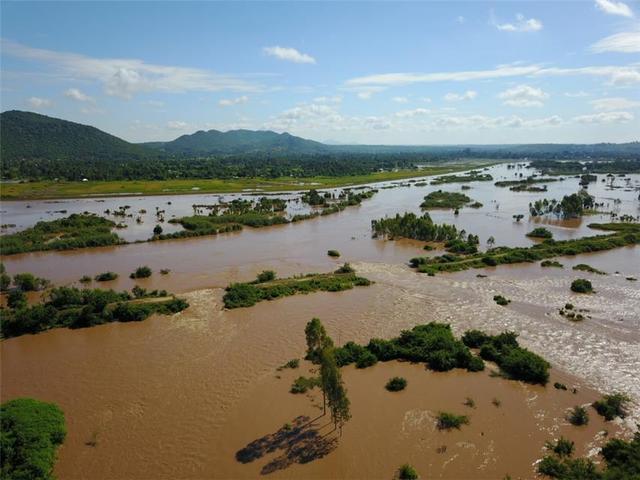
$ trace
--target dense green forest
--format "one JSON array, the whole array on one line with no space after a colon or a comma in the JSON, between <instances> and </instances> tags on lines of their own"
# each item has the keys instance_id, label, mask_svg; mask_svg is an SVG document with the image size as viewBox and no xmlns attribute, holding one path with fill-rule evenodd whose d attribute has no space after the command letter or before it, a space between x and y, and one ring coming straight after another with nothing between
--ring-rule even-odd
<instances>
[{"instance_id":1,"label":"dense green forest","mask_svg":"<svg viewBox=\"0 0 640 480\"><path fill-rule=\"evenodd\" d=\"M95 128L30 112L8 111L0 114L0 152L2 159L2 179L59 180L78 181L86 178L92 180L151 180L211 178L223 179L257 177L265 178L363 175L383 170L415 168L419 165L474 159L519 160L526 159L567 160L618 160L613 165L597 167L606 171L631 171L640 169L640 143L581 145L482 145L460 146L406 146L328 145L283 133L241 130L226 132L211 131L182 136L170 142L155 142L144 144L132 144ZM551 164L540 164L546 168Z\"/></svg>"}]
</instances>

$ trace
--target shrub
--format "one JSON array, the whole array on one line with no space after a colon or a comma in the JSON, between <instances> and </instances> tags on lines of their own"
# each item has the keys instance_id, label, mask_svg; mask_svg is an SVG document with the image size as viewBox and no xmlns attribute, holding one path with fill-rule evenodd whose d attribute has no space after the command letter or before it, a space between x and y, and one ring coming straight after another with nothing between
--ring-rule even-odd
<instances>
[{"instance_id":1,"label":"shrub","mask_svg":"<svg viewBox=\"0 0 640 480\"><path fill-rule=\"evenodd\" d=\"M478 330L469 330L464 333L462 337L462 341L467 347L472 348L480 348L486 341L490 339L490 336L483 332Z\"/></svg>"},{"instance_id":2,"label":"shrub","mask_svg":"<svg viewBox=\"0 0 640 480\"><path fill-rule=\"evenodd\" d=\"M152 271L150 267L146 266L142 266L137 268L134 272L130 274L130 278L134 279L143 278L147 278L151 276L152 275Z\"/></svg>"},{"instance_id":3,"label":"shrub","mask_svg":"<svg viewBox=\"0 0 640 480\"><path fill-rule=\"evenodd\" d=\"M35 291L47 285L47 280L39 278L30 273L22 273L14 275L13 280L15 287L25 292L28 291Z\"/></svg>"},{"instance_id":4,"label":"shrub","mask_svg":"<svg viewBox=\"0 0 640 480\"><path fill-rule=\"evenodd\" d=\"M108 271L110 272L104 272L97 275L96 275L95 279L97 282L110 281L114 280L118 278L118 274Z\"/></svg>"},{"instance_id":5,"label":"shrub","mask_svg":"<svg viewBox=\"0 0 640 480\"><path fill-rule=\"evenodd\" d=\"M593 288L591 282L585 279L577 279L572 282L571 287L571 291L578 293L589 293L593 292Z\"/></svg>"},{"instance_id":6,"label":"shrub","mask_svg":"<svg viewBox=\"0 0 640 480\"><path fill-rule=\"evenodd\" d=\"M401 377L393 377L393 378L389 380L385 386L386 389L391 392L395 392L400 391L405 389L407 385L407 381L405 378Z\"/></svg>"},{"instance_id":7,"label":"shrub","mask_svg":"<svg viewBox=\"0 0 640 480\"><path fill-rule=\"evenodd\" d=\"M457 415L452 413L444 412L439 412L437 419L437 425L438 429L442 430L459 429L463 425L469 424L469 420L467 416L463 415Z\"/></svg>"},{"instance_id":8,"label":"shrub","mask_svg":"<svg viewBox=\"0 0 640 480\"><path fill-rule=\"evenodd\" d=\"M473 372L483 371L485 369L485 365L482 359L482 358L476 356L472 356L469 363L468 368L467 366L468 371Z\"/></svg>"},{"instance_id":9,"label":"shrub","mask_svg":"<svg viewBox=\"0 0 640 480\"><path fill-rule=\"evenodd\" d=\"M291 369L295 369L299 368L299 359L296 358L289 361L280 367L279 366L278 370L282 370L287 368Z\"/></svg>"},{"instance_id":10,"label":"shrub","mask_svg":"<svg viewBox=\"0 0 640 480\"><path fill-rule=\"evenodd\" d=\"M340 252L336 250L328 250L327 255L331 257L336 257L334 258L340 257Z\"/></svg>"},{"instance_id":11,"label":"shrub","mask_svg":"<svg viewBox=\"0 0 640 480\"><path fill-rule=\"evenodd\" d=\"M90 276L86 275L84 275L79 279L80 283L91 283L92 279Z\"/></svg>"},{"instance_id":12,"label":"shrub","mask_svg":"<svg viewBox=\"0 0 640 480\"><path fill-rule=\"evenodd\" d=\"M348 263L346 263L334 272L337 274L342 274L355 273L355 269Z\"/></svg>"},{"instance_id":13,"label":"shrub","mask_svg":"<svg viewBox=\"0 0 640 480\"><path fill-rule=\"evenodd\" d=\"M538 238L549 239L553 238L553 234L547 229L543 227L539 227L535 228L530 232L526 234L526 236L534 238Z\"/></svg>"},{"instance_id":14,"label":"shrub","mask_svg":"<svg viewBox=\"0 0 640 480\"><path fill-rule=\"evenodd\" d=\"M562 390L566 391L567 389L566 385L562 383L558 382L555 382L553 386L554 386L555 389Z\"/></svg>"},{"instance_id":15,"label":"shrub","mask_svg":"<svg viewBox=\"0 0 640 480\"><path fill-rule=\"evenodd\" d=\"M550 450L560 457L570 457L573 453L575 445L574 442L564 438L565 437L560 437L555 443L551 442L546 442L546 449Z\"/></svg>"},{"instance_id":16,"label":"shrub","mask_svg":"<svg viewBox=\"0 0 640 480\"><path fill-rule=\"evenodd\" d=\"M163 232L163 230L161 226L160 225L156 225L153 230L153 234L156 235L161 235Z\"/></svg>"},{"instance_id":17,"label":"shrub","mask_svg":"<svg viewBox=\"0 0 640 480\"><path fill-rule=\"evenodd\" d=\"M510 300L501 295L497 295L493 297L493 299L497 304L501 306L505 306L509 304L510 302Z\"/></svg>"},{"instance_id":18,"label":"shrub","mask_svg":"<svg viewBox=\"0 0 640 480\"><path fill-rule=\"evenodd\" d=\"M374 354L369 351L365 349L360 356L356 359L356 368L366 368L372 366L376 364L378 360Z\"/></svg>"},{"instance_id":19,"label":"shrub","mask_svg":"<svg viewBox=\"0 0 640 480\"><path fill-rule=\"evenodd\" d=\"M599 415L603 416L608 421L610 421L617 417L623 418L627 415L626 408L626 404L631 400L627 395L620 393L613 393L615 394L606 395L600 400L593 403L593 406Z\"/></svg>"},{"instance_id":20,"label":"shrub","mask_svg":"<svg viewBox=\"0 0 640 480\"><path fill-rule=\"evenodd\" d=\"M305 393L309 390L321 385L320 384L320 377L309 377L299 376L294 382L291 387L290 392L296 394Z\"/></svg>"},{"instance_id":21,"label":"shrub","mask_svg":"<svg viewBox=\"0 0 640 480\"><path fill-rule=\"evenodd\" d=\"M165 269L161 269L160 272L161 275L165 275L169 274L171 270L166 268Z\"/></svg>"},{"instance_id":22,"label":"shrub","mask_svg":"<svg viewBox=\"0 0 640 480\"><path fill-rule=\"evenodd\" d=\"M27 297L25 293L20 289L10 291L7 297L7 307L14 309L18 309L26 307L27 303Z\"/></svg>"},{"instance_id":23,"label":"shrub","mask_svg":"<svg viewBox=\"0 0 640 480\"><path fill-rule=\"evenodd\" d=\"M540 266L543 267L547 267L564 268L562 264L560 262L551 260L545 260L541 262Z\"/></svg>"},{"instance_id":24,"label":"shrub","mask_svg":"<svg viewBox=\"0 0 640 480\"><path fill-rule=\"evenodd\" d=\"M606 272L602 271L591 266L587 264L578 264L573 267L574 272L575 271L584 271L600 275L606 275Z\"/></svg>"},{"instance_id":25,"label":"shrub","mask_svg":"<svg viewBox=\"0 0 640 480\"><path fill-rule=\"evenodd\" d=\"M499 361L500 368L510 376L510 377L532 383L546 384L548 380L549 374L548 370L550 367L549 363L539 356L532 352L523 348L509 348Z\"/></svg>"},{"instance_id":26,"label":"shrub","mask_svg":"<svg viewBox=\"0 0 640 480\"><path fill-rule=\"evenodd\" d=\"M256 279L256 283L263 283L275 280L276 276L275 272L271 270L265 270L258 274Z\"/></svg>"},{"instance_id":27,"label":"shrub","mask_svg":"<svg viewBox=\"0 0 640 480\"><path fill-rule=\"evenodd\" d=\"M588 413L584 407L580 406L575 406L569 415L568 419L571 424L577 426L587 425L589 421Z\"/></svg>"},{"instance_id":28,"label":"shrub","mask_svg":"<svg viewBox=\"0 0 640 480\"><path fill-rule=\"evenodd\" d=\"M414 467L408 464L404 464L399 468L398 473L398 480L417 480L419 477L417 472Z\"/></svg>"},{"instance_id":29,"label":"shrub","mask_svg":"<svg viewBox=\"0 0 640 480\"><path fill-rule=\"evenodd\" d=\"M26 398L20 398L6 402L0 406L1 428L0 446L2 451L2 477L9 479L35 479L52 480L57 448L64 441L66 434L64 413L54 404L42 402L34 399Z\"/></svg>"}]
</instances>

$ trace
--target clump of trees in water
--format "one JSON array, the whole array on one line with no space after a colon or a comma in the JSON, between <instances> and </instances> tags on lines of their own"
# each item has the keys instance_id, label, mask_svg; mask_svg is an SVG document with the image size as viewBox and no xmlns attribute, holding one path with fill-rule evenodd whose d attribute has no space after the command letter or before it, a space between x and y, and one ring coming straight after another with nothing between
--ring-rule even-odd
<instances>
[{"instance_id":1,"label":"clump of trees in water","mask_svg":"<svg viewBox=\"0 0 640 480\"><path fill-rule=\"evenodd\" d=\"M401 391L405 389L407 385L407 380L402 377L394 377L389 380L385 386L386 389L391 392L396 392Z\"/></svg>"},{"instance_id":2,"label":"clump of trees in water","mask_svg":"<svg viewBox=\"0 0 640 480\"><path fill-rule=\"evenodd\" d=\"M547 228L543 227L537 227L532 230L532 231L527 233L526 236L529 237L536 238L549 239L553 238L553 234Z\"/></svg>"},{"instance_id":3,"label":"clump of trees in water","mask_svg":"<svg viewBox=\"0 0 640 480\"><path fill-rule=\"evenodd\" d=\"M410 260L411 266L424 273L434 274L438 272L449 272L507 264L533 262L564 255L571 256L579 254L607 250L640 243L640 224L634 223L611 223L607 224L589 224L590 228L616 232L612 235L601 235L561 241L548 240L530 247L498 247L490 249L486 252L469 255L458 255L450 253L434 257L416 257Z\"/></svg>"},{"instance_id":4,"label":"clump of trees in water","mask_svg":"<svg viewBox=\"0 0 640 480\"><path fill-rule=\"evenodd\" d=\"M33 334L53 328L63 327L82 328L112 322L142 321L154 313L169 314L176 313L188 307L188 303L181 299L171 296L164 290L147 291L138 287L132 291L133 295L126 292L117 292L113 290L93 289L80 289L73 287L56 287L47 292L47 296L43 302L28 306L26 301L8 302L9 308L1 308L2 320L0 330L3 338L14 337L29 333Z\"/></svg>"},{"instance_id":5,"label":"clump of trees in water","mask_svg":"<svg viewBox=\"0 0 640 480\"><path fill-rule=\"evenodd\" d=\"M465 174L451 175L444 175L439 177L435 179L430 182L431 185L436 185L452 183L465 183L477 181L492 181L493 177L489 174L484 174L477 170L473 170Z\"/></svg>"},{"instance_id":6,"label":"clump of trees in water","mask_svg":"<svg viewBox=\"0 0 640 480\"><path fill-rule=\"evenodd\" d=\"M250 307L263 300L271 300L300 293L309 293L317 291L323 291L336 292L351 289L356 286L367 286L372 283L366 278L357 276L349 264L345 264L333 273L323 274L317 274L313 273L301 276L279 279L265 277L259 275L255 281L244 283L233 283L227 287L223 300L226 308Z\"/></svg>"},{"instance_id":7,"label":"clump of trees in water","mask_svg":"<svg viewBox=\"0 0 640 480\"><path fill-rule=\"evenodd\" d=\"M594 402L593 406L597 413L605 418L605 420L610 421L618 417L621 418L625 418L627 414L627 405L630 401L630 399L627 395L620 393L607 394L600 400Z\"/></svg>"},{"instance_id":8,"label":"clump of trees in water","mask_svg":"<svg viewBox=\"0 0 640 480\"><path fill-rule=\"evenodd\" d=\"M585 279L575 279L571 284L571 291L578 293L592 293L593 289L592 285L590 281Z\"/></svg>"},{"instance_id":9,"label":"clump of trees in water","mask_svg":"<svg viewBox=\"0 0 640 480\"><path fill-rule=\"evenodd\" d=\"M394 217L372 220L371 225L374 237L381 236L391 239L400 238L408 238L423 241L435 241L439 242L453 241L461 239L461 234L454 225L440 224L434 224L428 212L420 216L413 213L405 213L402 215L398 214Z\"/></svg>"},{"instance_id":10,"label":"clump of trees in water","mask_svg":"<svg viewBox=\"0 0 640 480\"><path fill-rule=\"evenodd\" d=\"M460 429L462 425L466 425L470 423L468 416L463 415L459 415L448 412L439 412L437 418L437 425L438 429L443 430Z\"/></svg>"},{"instance_id":11,"label":"clump of trees in water","mask_svg":"<svg viewBox=\"0 0 640 480\"><path fill-rule=\"evenodd\" d=\"M91 214L73 214L68 217L50 221L41 221L31 227L19 232L0 236L0 250L4 256L28 252L52 250L63 250L114 245L125 243L117 234L110 232L116 226L113 221Z\"/></svg>"},{"instance_id":12,"label":"clump of trees in water","mask_svg":"<svg viewBox=\"0 0 640 480\"><path fill-rule=\"evenodd\" d=\"M508 299L501 295L495 295L493 298L493 299L497 304L501 306L505 306L509 304L512 301Z\"/></svg>"},{"instance_id":13,"label":"clump of trees in water","mask_svg":"<svg viewBox=\"0 0 640 480\"><path fill-rule=\"evenodd\" d=\"M577 193L564 196L560 202L554 199L550 200L546 199L538 200L529 204L529 208L531 216L540 216L548 214L552 214L559 217L565 218L574 218L582 216L585 210L591 209L595 207L594 198L584 190L581 190Z\"/></svg>"},{"instance_id":14,"label":"clump of trees in water","mask_svg":"<svg viewBox=\"0 0 640 480\"><path fill-rule=\"evenodd\" d=\"M398 469L397 478L400 480L417 480L419 477L417 472L415 468L409 464L404 464Z\"/></svg>"},{"instance_id":15,"label":"clump of trees in water","mask_svg":"<svg viewBox=\"0 0 640 480\"><path fill-rule=\"evenodd\" d=\"M471 202L473 200L466 195L459 192L447 192L440 190L429 193L424 199L420 206L423 209L458 209Z\"/></svg>"},{"instance_id":16,"label":"clump of trees in water","mask_svg":"<svg viewBox=\"0 0 640 480\"><path fill-rule=\"evenodd\" d=\"M328 250L327 253L328 256L336 258L340 257L340 252L336 250Z\"/></svg>"},{"instance_id":17,"label":"clump of trees in water","mask_svg":"<svg viewBox=\"0 0 640 480\"><path fill-rule=\"evenodd\" d=\"M595 268L587 264L582 263L574 266L572 269L576 271L583 271L600 275L607 275L607 273L601 270Z\"/></svg>"},{"instance_id":18,"label":"clump of trees in water","mask_svg":"<svg viewBox=\"0 0 640 480\"><path fill-rule=\"evenodd\" d=\"M114 280L118 278L118 274L114 272L108 271L109 272L104 272L99 274L94 277L95 281L99 282L110 281ZM86 281L82 283L88 283Z\"/></svg>"},{"instance_id":19,"label":"clump of trees in water","mask_svg":"<svg viewBox=\"0 0 640 480\"><path fill-rule=\"evenodd\" d=\"M462 336L462 342L469 348L480 349L480 357L485 360L495 362L500 368L504 375L510 378L536 384L546 384L549 377L550 364L540 356L524 348L519 346L516 333L507 331L495 336L491 336L477 330L469 330Z\"/></svg>"},{"instance_id":20,"label":"clump of trees in water","mask_svg":"<svg viewBox=\"0 0 640 480\"><path fill-rule=\"evenodd\" d=\"M634 480L640 477L640 432L635 432L633 439L629 441L618 439L611 439L603 447L600 454L604 461L604 465L599 468L590 458L573 458L573 442L562 438L555 442L548 442L547 447L551 453L543 458L537 467L538 473L559 480Z\"/></svg>"},{"instance_id":21,"label":"clump of trees in water","mask_svg":"<svg viewBox=\"0 0 640 480\"><path fill-rule=\"evenodd\" d=\"M152 271L150 267L146 266L139 266L135 271L130 274L130 278L133 279L147 278L151 276L152 275Z\"/></svg>"},{"instance_id":22,"label":"clump of trees in water","mask_svg":"<svg viewBox=\"0 0 640 480\"><path fill-rule=\"evenodd\" d=\"M33 479L54 480L53 470L56 459L57 448L63 443L66 436L66 430L64 413L57 405L28 398L18 398L6 402L0 405L1 433L0 438L0 451L2 451L1 470L3 479L12 480Z\"/></svg>"},{"instance_id":23,"label":"clump of trees in water","mask_svg":"<svg viewBox=\"0 0 640 480\"><path fill-rule=\"evenodd\" d=\"M549 260L545 260L540 263L540 267L545 267L564 268L563 264L557 261Z\"/></svg>"}]
</instances>

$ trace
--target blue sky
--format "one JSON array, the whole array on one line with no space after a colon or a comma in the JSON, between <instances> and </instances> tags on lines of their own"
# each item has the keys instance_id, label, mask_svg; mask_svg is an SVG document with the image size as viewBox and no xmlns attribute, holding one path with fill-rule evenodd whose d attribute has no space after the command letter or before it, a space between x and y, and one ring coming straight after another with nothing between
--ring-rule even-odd
<instances>
[{"instance_id":1,"label":"blue sky","mask_svg":"<svg viewBox=\"0 0 640 480\"><path fill-rule=\"evenodd\" d=\"M589 0L557 2L514 1L484 2L231 2L1 2L2 110L22 109L90 124L130 141L169 140L197 130L246 128L284 131L321 141L370 144L563 143L619 142L640 140L640 3L636 1Z\"/></svg>"}]
</instances>

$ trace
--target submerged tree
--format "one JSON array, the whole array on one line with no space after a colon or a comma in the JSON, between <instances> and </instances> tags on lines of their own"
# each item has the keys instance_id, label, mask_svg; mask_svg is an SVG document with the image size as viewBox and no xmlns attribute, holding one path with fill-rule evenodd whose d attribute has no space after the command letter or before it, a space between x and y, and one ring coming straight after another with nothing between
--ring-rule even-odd
<instances>
[{"instance_id":1,"label":"submerged tree","mask_svg":"<svg viewBox=\"0 0 640 480\"><path fill-rule=\"evenodd\" d=\"M320 363L320 354L325 347L333 347L333 341L327 334L325 329L321 322L318 318L314 318L309 322L308 322L305 328L305 333L307 345L307 352L306 359L311 361L314 363Z\"/></svg>"},{"instance_id":2,"label":"submerged tree","mask_svg":"<svg viewBox=\"0 0 640 480\"><path fill-rule=\"evenodd\" d=\"M322 349L320 353L320 361L321 383L325 400L325 404L328 403L334 423L335 427L341 430L343 425L351 418L350 409L350 402L346 393L338 365L335 358L333 345Z\"/></svg>"}]
</instances>

